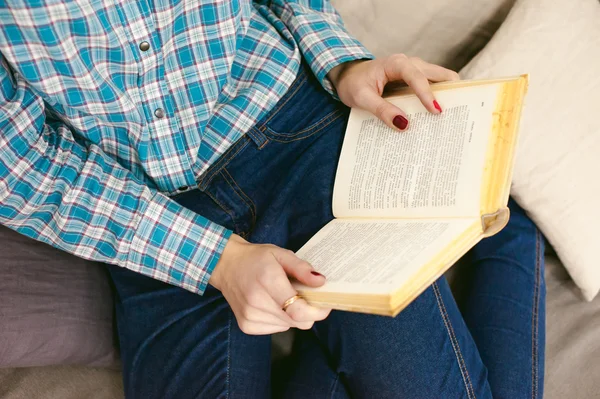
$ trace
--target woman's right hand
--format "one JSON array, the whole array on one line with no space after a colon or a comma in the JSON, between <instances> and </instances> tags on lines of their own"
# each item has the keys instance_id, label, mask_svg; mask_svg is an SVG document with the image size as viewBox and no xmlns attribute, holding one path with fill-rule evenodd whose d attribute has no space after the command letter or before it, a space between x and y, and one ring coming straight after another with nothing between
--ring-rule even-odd
<instances>
[{"instance_id":1,"label":"woman's right hand","mask_svg":"<svg viewBox=\"0 0 600 399\"><path fill-rule=\"evenodd\" d=\"M292 327L303 329L310 329L315 321L324 320L328 315L331 309L323 309L310 306L302 299L297 300L284 311L282 307L285 301L297 294L288 277L292 277L306 285L316 287L325 284L325 278L314 270L309 263L297 257L293 252L273 245L263 244L251 244L239 236L234 234L230 238L208 282L221 291L234 312L240 329L247 334L256 335L269 334L285 331Z\"/></svg>"}]
</instances>

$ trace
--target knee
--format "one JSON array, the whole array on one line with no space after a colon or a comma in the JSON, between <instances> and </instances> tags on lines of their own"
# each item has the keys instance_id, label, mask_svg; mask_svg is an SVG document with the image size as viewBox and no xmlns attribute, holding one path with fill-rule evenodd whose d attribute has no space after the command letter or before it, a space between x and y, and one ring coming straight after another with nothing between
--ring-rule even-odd
<instances>
[{"instance_id":1,"label":"knee","mask_svg":"<svg viewBox=\"0 0 600 399\"><path fill-rule=\"evenodd\" d=\"M473 248L467 258L472 261L476 261L486 258L500 257L513 259L521 261L535 261L536 257L543 255L544 249L544 238L535 224L526 213L514 200L510 199L508 204L510 212L510 217L506 226L499 232L496 235L486 238Z\"/></svg>"},{"instance_id":2,"label":"knee","mask_svg":"<svg viewBox=\"0 0 600 399\"><path fill-rule=\"evenodd\" d=\"M538 229L534 222L530 218L525 211L525 210L518 205L517 202L510 198L508 203L508 207L510 211L510 218L505 230L514 232L516 231L520 231L524 233L537 234Z\"/></svg>"}]
</instances>

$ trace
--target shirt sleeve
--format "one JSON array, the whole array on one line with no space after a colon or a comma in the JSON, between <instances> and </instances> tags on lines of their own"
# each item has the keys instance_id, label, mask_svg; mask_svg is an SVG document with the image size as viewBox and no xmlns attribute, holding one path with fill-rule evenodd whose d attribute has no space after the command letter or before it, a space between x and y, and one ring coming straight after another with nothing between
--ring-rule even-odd
<instances>
[{"instance_id":1,"label":"shirt sleeve","mask_svg":"<svg viewBox=\"0 0 600 399\"><path fill-rule=\"evenodd\" d=\"M257 4L268 7L286 26L299 46L304 58L310 66L313 72L326 90L335 96L335 89L327 77L328 72L336 66L343 63L360 59L373 59L374 57L360 42L347 32L339 15L328 0L254 0Z\"/></svg>"},{"instance_id":2,"label":"shirt sleeve","mask_svg":"<svg viewBox=\"0 0 600 399\"><path fill-rule=\"evenodd\" d=\"M0 53L0 223L30 237L42 241L83 258L122 266L150 277L202 294L231 232L182 206L150 188L95 145L78 139L64 123L46 117L44 101L29 88L26 82L11 69Z\"/></svg>"}]
</instances>

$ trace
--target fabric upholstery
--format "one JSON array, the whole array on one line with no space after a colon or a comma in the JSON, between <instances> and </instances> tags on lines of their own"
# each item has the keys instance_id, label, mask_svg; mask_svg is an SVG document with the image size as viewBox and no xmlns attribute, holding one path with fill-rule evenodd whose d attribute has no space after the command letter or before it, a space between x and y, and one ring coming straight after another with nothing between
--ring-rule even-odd
<instances>
[{"instance_id":1,"label":"fabric upholstery","mask_svg":"<svg viewBox=\"0 0 600 399\"><path fill-rule=\"evenodd\" d=\"M546 262L547 302L546 361L545 390L547 399L593 398L597 397L600 390L600 347L598 338L600 337L600 296L588 303L581 301L579 290L555 255L546 255Z\"/></svg>"},{"instance_id":2,"label":"fabric upholstery","mask_svg":"<svg viewBox=\"0 0 600 399\"><path fill-rule=\"evenodd\" d=\"M506 76L530 73L530 85L522 120L512 188L512 195L529 214L546 236L587 300L591 300L600 291L600 268L598 264L598 235L597 228L600 224L598 201L600 197L600 119L597 114L600 100L600 2L596 0L519 0L495 36L485 48L460 74L465 78L480 78Z\"/></svg>"},{"instance_id":3,"label":"fabric upholstery","mask_svg":"<svg viewBox=\"0 0 600 399\"><path fill-rule=\"evenodd\" d=\"M119 399L124 397L120 371L104 368L94 368L71 366L49 366L14 369L0 369L0 397L6 399Z\"/></svg>"},{"instance_id":4,"label":"fabric upholstery","mask_svg":"<svg viewBox=\"0 0 600 399\"><path fill-rule=\"evenodd\" d=\"M98 265L66 254L43 243L32 240L0 225L0 242L2 246L0 253L0 367L19 367L61 364L81 364L107 366L114 364L117 355L113 340L113 316L111 292L104 270Z\"/></svg>"},{"instance_id":5,"label":"fabric upholstery","mask_svg":"<svg viewBox=\"0 0 600 399\"><path fill-rule=\"evenodd\" d=\"M405 0L330 0L344 19L347 29L353 34L372 52L378 57L400 52L413 56L418 56L430 62L444 65L457 70L466 64L487 43L509 12L516 0L430 0L417 2Z\"/></svg>"}]
</instances>

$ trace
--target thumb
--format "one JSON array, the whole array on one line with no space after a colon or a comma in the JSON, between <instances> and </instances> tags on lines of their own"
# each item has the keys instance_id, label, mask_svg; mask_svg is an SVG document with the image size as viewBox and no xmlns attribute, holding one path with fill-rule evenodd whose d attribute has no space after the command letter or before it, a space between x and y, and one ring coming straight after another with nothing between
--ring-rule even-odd
<instances>
[{"instance_id":1,"label":"thumb","mask_svg":"<svg viewBox=\"0 0 600 399\"><path fill-rule=\"evenodd\" d=\"M275 254L277 260L283 268L287 275L294 278L303 284L314 287L318 287L324 284L326 280L325 276L315 271L313 267L307 262L301 259L291 251L282 249Z\"/></svg>"},{"instance_id":2,"label":"thumb","mask_svg":"<svg viewBox=\"0 0 600 399\"><path fill-rule=\"evenodd\" d=\"M374 90L370 90L363 93L357 105L361 108L370 112L385 123L386 125L395 130L405 131L408 127L408 120L406 114L401 109L384 99Z\"/></svg>"}]
</instances>

